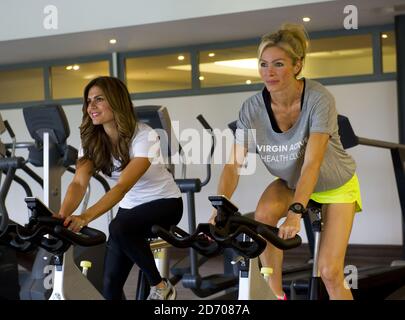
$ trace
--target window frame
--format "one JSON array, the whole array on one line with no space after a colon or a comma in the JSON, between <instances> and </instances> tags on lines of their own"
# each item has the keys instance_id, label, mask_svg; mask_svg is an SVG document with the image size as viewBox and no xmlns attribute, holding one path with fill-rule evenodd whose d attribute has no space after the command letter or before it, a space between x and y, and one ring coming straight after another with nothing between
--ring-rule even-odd
<instances>
[{"instance_id":1,"label":"window frame","mask_svg":"<svg viewBox=\"0 0 405 320\"><path fill-rule=\"evenodd\" d=\"M52 99L51 94L52 90L51 85L51 67L63 66L64 65L82 63L94 62L107 61L109 65L109 70L110 76L113 72L112 56L109 54L104 54L102 55L97 55L82 57L74 57L66 59L57 59L51 60L17 64L13 64L2 66L0 64L0 71L9 71L36 68L42 68L44 80L44 95L45 99L41 100L20 102L4 103L0 104L0 110L7 109L17 109L29 106L34 106L55 103L63 105L67 105L82 104L82 97L59 99Z\"/></svg>"},{"instance_id":2,"label":"window frame","mask_svg":"<svg viewBox=\"0 0 405 320\"><path fill-rule=\"evenodd\" d=\"M16 70L39 67L43 69L44 80L45 100L41 101L30 101L19 103L6 103L0 104L0 109L8 109L21 108L27 106L39 105L51 103L58 103L62 105L82 104L82 98L58 99L51 99L51 75L50 71L51 67L69 64L103 61L107 60L109 64L110 75L116 76L125 82L126 77L125 66L125 62L128 58L153 56L180 53L187 53L190 55L191 69L191 89L174 90L138 93L130 93L132 99L149 99L201 95L251 91L257 91L262 89L263 84L258 84L210 87L204 88L200 87L199 74L199 52L210 50L231 48L254 45L258 45L260 41L260 37L250 39L211 43L136 51L120 52L116 52L99 55L93 55L82 57L77 57L7 65L0 65L0 71L7 70ZM309 40L335 37L370 34L372 34L373 73L369 75L349 76L322 78L313 79L325 85L333 85L396 80L396 72L383 73L382 49L381 32L396 31L393 24L388 25L364 27L356 30L331 30L312 32L309 33Z\"/></svg>"}]
</instances>

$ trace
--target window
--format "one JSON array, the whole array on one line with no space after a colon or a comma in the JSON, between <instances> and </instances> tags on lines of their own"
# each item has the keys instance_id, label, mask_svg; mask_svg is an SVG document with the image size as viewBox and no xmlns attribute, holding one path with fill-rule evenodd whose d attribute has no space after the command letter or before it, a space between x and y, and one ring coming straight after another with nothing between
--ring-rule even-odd
<instances>
[{"instance_id":1,"label":"window","mask_svg":"<svg viewBox=\"0 0 405 320\"><path fill-rule=\"evenodd\" d=\"M25 69L5 71L0 71L0 103L9 103L29 101L37 101L44 100L44 87L43 68L33 68L31 69Z\"/></svg>"},{"instance_id":2,"label":"window","mask_svg":"<svg viewBox=\"0 0 405 320\"><path fill-rule=\"evenodd\" d=\"M65 104L81 103L84 88L90 80L98 76L110 75L111 63L115 62L120 75L125 75L124 79L131 93L142 99L218 93L236 92L244 90L257 90L263 85L258 71L257 48L260 42L259 38L206 45L198 44L187 47L170 48L133 52L120 52L116 55L99 55L80 58L76 63L70 63L75 58L65 59L66 63L46 61L29 65L12 65L4 67L0 71L0 107L18 107L36 102L50 102L56 99ZM341 30L314 32L310 37L310 45L301 75L309 78L316 79L325 85L395 79L396 63L395 31L389 26L376 26L356 31ZM380 36L380 42L375 39Z\"/></svg>"},{"instance_id":3,"label":"window","mask_svg":"<svg viewBox=\"0 0 405 320\"><path fill-rule=\"evenodd\" d=\"M82 98L84 88L89 81L99 76L107 76L110 74L109 69L109 61L100 61L98 62L68 64L60 66L51 67L51 82L52 92L51 94L53 99Z\"/></svg>"},{"instance_id":4,"label":"window","mask_svg":"<svg viewBox=\"0 0 405 320\"><path fill-rule=\"evenodd\" d=\"M199 75L200 85L202 88L223 86L242 85L247 85L255 83L260 83L261 81L258 71L257 50L257 45L253 46L248 46L231 48L225 49L202 51L199 54Z\"/></svg>"},{"instance_id":5,"label":"window","mask_svg":"<svg viewBox=\"0 0 405 320\"><path fill-rule=\"evenodd\" d=\"M396 72L396 50L395 33L393 32L383 32L382 34L381 32L382 52L382 56L383 72L385 73L392 72Z\"/></svg>"},{"instance_id":6,"label":"window","mask_svg":"<svg viewBox=\"0 0 405 320\"><path fill-rule=\"evenodd\" d=\"M373 68L372 37L370 33L366 35L342 36L338 37L317 39L310 39L310 47L306 59L302 75L311 78L324 78L349 76L373 74Z\"/></svg>"},{"instance_id":7,"label":"window","mask_svg":"<svg viewBox=\"0 0 405 320\"><path fill-rule=\"evenodd\" d=\"M142 57L126 58L126 82L130 92L135 93L158 91L178 90L187 89L191 89L191 73L190 54L186 53L176 53L176 54Z\"/></svg>"}]
</instances>

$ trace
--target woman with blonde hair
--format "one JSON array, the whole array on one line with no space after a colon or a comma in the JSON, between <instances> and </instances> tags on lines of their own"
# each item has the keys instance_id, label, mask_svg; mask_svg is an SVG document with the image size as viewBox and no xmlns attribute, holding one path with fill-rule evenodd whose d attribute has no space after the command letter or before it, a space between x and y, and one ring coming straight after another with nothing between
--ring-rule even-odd
<instances>
[{"instance_id":1,"label":"woman with blonde hair","mask_svg":"<svg viewBox=\"0 0 405 320\"><path fill-rule=\"evenodd\" d=\"M281 218L286 218L279 228L279 236L285 239L293 237L300 231L300 221L310 198L323 205L323 215L324 227L321 239L319 258L319 271L331 299L354 299L351 292L344 284L344 261L355 212L361 211L361 200L355 162L343 149L338 133L337 114L334 97L326 88L316 81L299 77L306 55L308 40L304 27L297 25L285 25L276 32L264 35L258 49L259 72L264 84L263 90L249 98L242 105L237 123L236 139L228 163L224 166L218 188L218 194L222 194L230 198L237 186L239 178L239 171L247 152L258 152L266 168L276 179L270 183L261 196L255 212L255 219L276 227ZM286 299L282 286L282 270L283 252L269 243L260 258L263 266L273 268L274 272L269 278L269 285L279 299ZM214 223L215 210L209 222Z\"/></svg>"}]
</instances>

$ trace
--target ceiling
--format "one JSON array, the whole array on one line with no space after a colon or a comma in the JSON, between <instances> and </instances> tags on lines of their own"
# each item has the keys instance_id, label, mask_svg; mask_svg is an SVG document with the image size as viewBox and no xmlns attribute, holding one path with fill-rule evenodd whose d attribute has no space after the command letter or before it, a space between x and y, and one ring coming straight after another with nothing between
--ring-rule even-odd
<instances>
[{"instance_id":1,"label":"ceiling","mask_svg":"<svg viewBox=\"0 0 405 320\"><path fill-rule=\"evenodd\" d=\"M284 22L302 23L302 17L309 16L312 20L305 25L308 31L343 30L343 21L347 14L343 13L343 8L348 4L355 5L358 10L358 25L359 29L369 26L394 24L394 16L405 14L405 0L338 0L312 4L223 15L128 27L67 34L62 35L0 42L0 65L59 59L109 53L115 51L122 52L174 47L208 43L221 42L254 38L277 28ZM118 40L117 44L111 45L108 41L111 37Z\"/></svg>"}]
</instances>

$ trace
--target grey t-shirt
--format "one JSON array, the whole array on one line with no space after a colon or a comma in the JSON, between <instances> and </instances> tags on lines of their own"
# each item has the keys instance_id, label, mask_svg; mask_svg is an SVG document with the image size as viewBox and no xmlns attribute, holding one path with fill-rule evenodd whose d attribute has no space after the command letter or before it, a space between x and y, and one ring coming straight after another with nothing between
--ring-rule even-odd
<instances>
[{"instance_id":1,"label":"grey t-shirt","mask_svg":"<svg viewBox=\"0 0 405 320\"><path fill-rule=\"evenodd\" d=\"M300 116L295 124L287 131L280 133L275 132L272 127L261 91L245 101L242 106L237 123L236 138L236 143L248 147L249 152L257 152L264 164L271 174L286 181L289 188L295 189L300 175L304 159L305 150L310 134L316 132L329 134L330 137L325 155L320 170L320 174L314 191L318 192L336 188L344 184L354 175L356 166L352 157L346 153L342 146L338 132L337 115L334 98L328 90L316 81L305 79L305 89Z\"/></svg>"}]
</instances>

